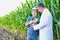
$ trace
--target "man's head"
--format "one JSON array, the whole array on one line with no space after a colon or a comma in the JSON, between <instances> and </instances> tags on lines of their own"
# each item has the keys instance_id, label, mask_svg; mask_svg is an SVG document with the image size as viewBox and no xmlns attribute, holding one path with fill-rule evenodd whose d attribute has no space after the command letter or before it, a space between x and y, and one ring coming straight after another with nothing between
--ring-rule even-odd
<instances>
[{"instance_id":1,"label":"man's head","mask_svg":"<svg viewBox=\"0 0 60 40\"><path fill-rule=\"evenodd\" d=\"M45 7L46 6L42 3L39 3L37 6L38 11L42 13Z\"/></svg>"},{"instance_id":2,"label":"man's head","mask_svg":"<svg viewBox=\"0 0 60 40\"><path fill-rule=\"evenodd\" d=\"M36 8L32 8L32 16L34 17L38 16L37 15L36 9L37 10Z\"/></svg>"}]
</instances>

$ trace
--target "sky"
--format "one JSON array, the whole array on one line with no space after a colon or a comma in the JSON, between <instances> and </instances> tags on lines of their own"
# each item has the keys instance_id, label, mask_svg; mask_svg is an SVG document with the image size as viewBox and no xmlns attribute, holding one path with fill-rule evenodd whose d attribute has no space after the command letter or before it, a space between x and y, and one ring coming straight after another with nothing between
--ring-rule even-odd
<instances>
[{"instance_id":1,"label":"sky","mask_svg":"<svg viewBox=\"0 0 60 40\"><path fill-rule=\"evenodd\" d=\"M21 6L21 2L24 3L25 3L25 0L0 0L0 17L4 16L8 14L10 13L8 12L12 12L11 11L16 9L18 5L20 8Z\"/></svg>"}]
</instances>

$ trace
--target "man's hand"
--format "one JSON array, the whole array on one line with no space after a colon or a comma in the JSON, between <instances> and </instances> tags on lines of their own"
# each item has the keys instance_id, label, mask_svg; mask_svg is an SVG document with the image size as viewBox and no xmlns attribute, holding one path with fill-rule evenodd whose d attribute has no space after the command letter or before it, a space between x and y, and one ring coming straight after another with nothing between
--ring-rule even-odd
<instances>
[{"instance_id":1,"label":"man's hand","mask_svg":"<svg viewBox=\"0 0 60 40\"><path fill-rule=\"evenodd\" d=\"M33 27L37 24L32 23L34 24L31 24L31 27Z\"/></svg>"},{"instance_id":2,"label":"man's hand","mask_svg":"<svg viewBox=\"0 0 60 40\"><path fill-rule=\"evenodd\" d=\"M25 26L31 25L28 23L29 22L25 23Z\"/></svg>"},{"instance_id":3,"label":"man's hand","mask_svg":"<svg viewBox=\"0 0 60 40\"><path fill-rule=\"evenodd\" d=\"M31 27L33 27L37 24L35 23L30 24L28 21L26 24L25 22L25 26L31 25Z\"/></svg>"}]
</instances>

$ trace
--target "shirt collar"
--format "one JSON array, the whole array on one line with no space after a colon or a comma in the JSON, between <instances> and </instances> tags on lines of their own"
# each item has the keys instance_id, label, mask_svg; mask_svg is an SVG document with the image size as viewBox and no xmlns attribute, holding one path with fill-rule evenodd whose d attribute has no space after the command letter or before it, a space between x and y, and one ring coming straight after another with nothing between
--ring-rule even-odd
<instances>
[{"instance_id":1,"label":"shirt collar","mask_svg":"<svg viewBox=\"0 0 60 40\"><path fill-rule=\"evenodd\" d=\"M46 8L45 8L42 13L42 14L46 12L45 11L48 9Z\"/></svg>"}]
</instances>

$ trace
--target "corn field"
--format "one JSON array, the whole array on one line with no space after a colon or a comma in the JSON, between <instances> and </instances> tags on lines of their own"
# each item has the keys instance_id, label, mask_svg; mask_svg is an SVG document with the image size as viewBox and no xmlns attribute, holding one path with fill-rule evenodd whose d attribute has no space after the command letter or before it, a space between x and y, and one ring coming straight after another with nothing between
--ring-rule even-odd
<instances>
[{"instance_id":1,"label":"corn field","mask_svg":"<svg viewBox=\"0 0 60 40\"><path fill-rule=\"evenodd\" d=\"M45 4L46 6L50 11L53 17L53 30L54 34L53 32L54 36L54 40L60 40L60 0L26 0L26 3L25 4L21 3L22 5L22 9L21 7L17 7L17 8L14 12L13 9L10 13L10 14L0 18L0 26L4 26L6 29L13 30L17 30L24 31L25 32L24 35L26 33L27 29L26 31L25 23L28 17L31 16L31 9L37 5L37 3L39 3L40 2ZM40 14L37 15L40 16ZM25 38L26 36L23 37ZM24 40L25 40L25 39L24 39Z\"/></svg>"}]
</instances>

